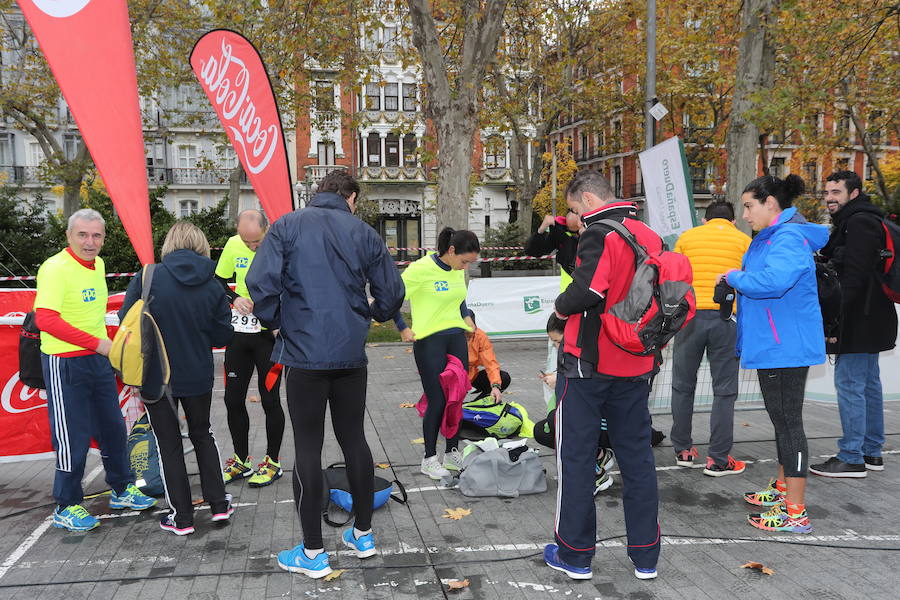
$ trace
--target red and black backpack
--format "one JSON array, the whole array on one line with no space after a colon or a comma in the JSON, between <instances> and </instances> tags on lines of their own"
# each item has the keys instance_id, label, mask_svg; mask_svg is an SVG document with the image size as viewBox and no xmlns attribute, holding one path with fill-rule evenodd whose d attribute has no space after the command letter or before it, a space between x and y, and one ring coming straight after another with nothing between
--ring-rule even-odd
<instances>
[{"instance_id":1,"label":"red and black backpack","mask_svg":"<svg viewBox=\"0 0 900 600\"><path fill-rule=\"evenodd\" d=\"M615 345L632 354L639 356L656 355L659 364L661 349L694 317L696 310L696 301L692 283L692 268L686 256L663 249L658 252L649 252L621 222L605 219L596 223L614 231L630 246L635 255L635 273L624 298L611 306L607 306L601 317L603 332Z\"/></svg>"}]
</instances>

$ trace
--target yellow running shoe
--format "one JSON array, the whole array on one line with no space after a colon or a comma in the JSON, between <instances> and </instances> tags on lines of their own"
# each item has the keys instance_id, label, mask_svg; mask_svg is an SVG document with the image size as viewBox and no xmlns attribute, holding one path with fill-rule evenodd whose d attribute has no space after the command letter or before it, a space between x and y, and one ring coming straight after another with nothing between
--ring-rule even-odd
<instances>
[{"instance_id":1,"label":"yellow running shoe","mask_svg":"<svg viewBox=\"0 0 900 600\"><path fill-rule=\"evenodd\" d=\"M223 477L226 484L233 481L249 477L253 474L252 464L249 455L245 461L241 461L235 454L232 457L227 460L223 472Z\"/></svg>"},{"instance_id":2,"label":"yellow running shoe","mask_svg":"<svg viewBox=\"0 0 900 600\"><path fill-rule=\"evenodd\" d=\"M282 476L283 472L279 463L274 461L266 454L264 461L258 465L257 470L250 478L248 484L251 487L263 487L271 484Z\"/></svg>"}]
</instances>

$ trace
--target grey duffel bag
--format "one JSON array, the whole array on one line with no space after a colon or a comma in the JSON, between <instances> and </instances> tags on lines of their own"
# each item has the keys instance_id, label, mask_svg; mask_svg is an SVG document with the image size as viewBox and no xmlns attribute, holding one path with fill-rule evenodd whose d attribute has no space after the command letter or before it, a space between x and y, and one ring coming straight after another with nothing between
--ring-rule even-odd
<instances>
[{"instance_id":1,"label":"grey duffel bag","mask_svg":"<svg viewBox=\"0 0 900 600\"><path fill-rule=\"evenodd\" d=\"M486 451L476 449L466 456L463 463L463 468L459 481L459 489L463 495L475 497L486 496L517 497L517 496L545 492L547 488L546 473L538 454L524 445L513 449L499 448Z\"/></svg>"}]
</instances>

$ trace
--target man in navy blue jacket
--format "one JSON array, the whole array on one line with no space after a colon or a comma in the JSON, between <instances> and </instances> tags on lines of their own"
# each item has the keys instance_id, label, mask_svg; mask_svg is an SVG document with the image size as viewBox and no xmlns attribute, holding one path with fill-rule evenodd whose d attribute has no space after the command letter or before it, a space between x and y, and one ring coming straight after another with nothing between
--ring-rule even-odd
<instances>
[{"instance_id":1,"label":"man in navy blue jacket","mask_svg":"<svg viewBox=\"0 0 900 600\"><path fill-rule=\"evenodd\" d=\"M345 458L355 514L355 525L343 532L342 541L361 559L376 554L371 527L374 490L373 462L363 428L367 374L366 340L371 320L388 321L398 312L404 297L404 285L381 237L370 227L352 214L360 191L357 182L344 170L330 172L319 185L319 192L306 208L283 216L273 224L258 251L246 279L256 315L267 327L280 330L271 360L286 366L287 398L295 441L294 495L304 534L304 542L277 555L280 568L320 579L331 572L321 533L322 487L321 459L326 401L330 403L334 430ZM369 301L366 290L367 283L373 300Z\"/></svg>"}]
</instances>

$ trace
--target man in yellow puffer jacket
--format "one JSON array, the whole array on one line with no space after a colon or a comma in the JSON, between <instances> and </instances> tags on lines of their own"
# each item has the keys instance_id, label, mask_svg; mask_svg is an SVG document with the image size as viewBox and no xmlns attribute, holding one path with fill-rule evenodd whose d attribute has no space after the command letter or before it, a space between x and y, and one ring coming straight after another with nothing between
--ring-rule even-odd
<instances>
[{"instance_id":1,"label":"man in yellow puffer jacket","mask_svg":"<svg viewBox=\"0 0 900 600\"><path fill-rule=\"evenodd\" d=\"M705 351L709 362L712 378L714 399L710 420L710 440L704 475L717 476L741 473L746 465L730 456L733 440L733 412L738 390L739 363L736 354L736 325L733 318L723 320L720 316L719 305L712 301L717 275L732 269L740 269L743 257L752 239L734 226L734 209L728 202L716 201L707 207L703 224L683 233L676 243L675 251L687 255L693 270L697 309L696 317L675 336L673 356L672 410L673 424L670 435L676 455L676 464L692 468L698 455L691 438L693 409L698 370Z\"/></svg>"}]
</instances>

